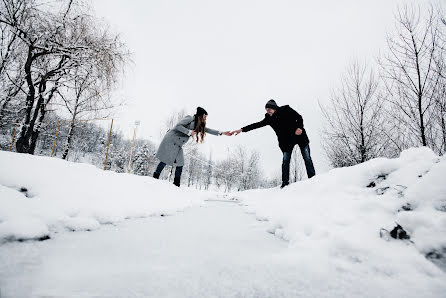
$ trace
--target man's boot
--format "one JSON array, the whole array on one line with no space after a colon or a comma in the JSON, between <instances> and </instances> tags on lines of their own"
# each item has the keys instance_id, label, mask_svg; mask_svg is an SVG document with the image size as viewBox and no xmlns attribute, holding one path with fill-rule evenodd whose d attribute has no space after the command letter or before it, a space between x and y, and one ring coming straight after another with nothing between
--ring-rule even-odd
<instances>
[{"instance_id":1,"label":"man's boot","mask_svg":"<svg viewBox=\"0 0 446 298\"><path fill-rule=\"evenodd\" d=\"M178 187L180 187L180 179L182 178L178 177L175 177L174 179L174 183L173 184Z\"/></svg>"},{"instance_id":2,"label":"man's boot","mask_svg":"<svg viewBox=\"0 0 446 298\"><path fill-rule=\"evenodd\" d=\"M290 184L288 183L290 182L283 182L280 188L282 189Z\"/></svg>"},{"instance_id":3,"label":"man's boot","mask_svg":"<svg viewBox=\"0 0 446 298\"><path fill-rule=\"evenodd\" d=\"M153 177L153 178L158 179L159 179L160 175L161 174L154 172Z\"/></svg>"}]
</instances>

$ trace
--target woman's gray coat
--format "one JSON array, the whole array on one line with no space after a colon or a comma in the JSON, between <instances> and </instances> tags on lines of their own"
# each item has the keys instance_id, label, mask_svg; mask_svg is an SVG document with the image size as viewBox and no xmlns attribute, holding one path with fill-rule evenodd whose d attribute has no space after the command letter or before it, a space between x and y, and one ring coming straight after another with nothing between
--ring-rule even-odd
<instances>
[{"instance_id":1,"label":"woman's gray coat","mask_svg":"<svg viewBox=\"0 0 446 298\"><path fill-rule=\"evenodd\" d=\"M164 137L157 151L156 156L160 161L166 164L172 166L175 162L176 166L184 166L184 155L182 147L189 139L191 133L195 127L195 122L193 116L187 116L177 123L175 127L168 131ZM206 128L206 133L218 136L220 133L219 131L208 128Z\"/></svg>"}]
</instances>

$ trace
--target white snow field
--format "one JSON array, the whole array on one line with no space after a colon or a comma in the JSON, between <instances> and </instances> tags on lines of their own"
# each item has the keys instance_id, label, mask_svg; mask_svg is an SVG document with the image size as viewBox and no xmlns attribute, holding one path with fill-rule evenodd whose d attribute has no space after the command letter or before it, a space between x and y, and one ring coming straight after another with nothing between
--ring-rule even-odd
<instances>
[{"instance_id":1,"label":"white snow field","mask_svg":"<svg viewBox=\"0 0 446 298\"><path fill-rule=\"evenodd\" d=\"M284 189L254 190L226 195L174 187L169 183L146 177L106 172L89 165L72 163L56 159L4 152L0 152L0 297L446 297L446 158L437 156L427 148L414 148L403 152L399 159L376 159L353 167L338 169L292 185ZM397 240L387 236L380 238L380 228L392 231L397 222L410 236L410 240ZM227 198L228 202L213 201Z\"/></svg>"},{"instance_id":2,"label":"white snow field","mask_svg":"<svg viewBox=\"0 0 446 298\"><path fill-rule=\"evenodd\" d=\"M169 183L151 178L100 170L92 165L68 162L60 159L5 152L0 152L0 241L38 239L47 237L56 232L66 230L76 231L81 230L93 230L99 228L101 224L117 223L129 218L134 218L151 216L168 215L193 205L200 204L209 195L203 192L198 192L185 188L174 187Z\"/></svg>"}]
</instances>

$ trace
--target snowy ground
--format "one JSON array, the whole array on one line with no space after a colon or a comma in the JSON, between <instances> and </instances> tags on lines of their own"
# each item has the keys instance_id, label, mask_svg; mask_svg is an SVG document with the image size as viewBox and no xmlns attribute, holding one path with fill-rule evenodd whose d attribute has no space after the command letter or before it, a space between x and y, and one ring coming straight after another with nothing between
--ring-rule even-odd
<instances>
[{"instance_id":1,"label":"snowy ground","mask_svg":"<svg viewBox=\"0 0 446 298\"><path fill-rule=\"evenodd\" d=\"M439 297L446 287L434 278L425 278L413 283L406 283L399 279L393 280L391 274L376 272L365 278L362 274L329 266L327 260L307 260L310 256L293 252L285 241L278 239L265 231L265 224L244 213L236 204L214 202L202 207L194 207L174 216L132 220L115 226L110 225L89 233L83 232L57 235L52 241L19 243L9 243L0 247L1 264L0 277L4 297L374 297Z\"/></svg>"},{"instance_id":2,"label":"snowy ground","mask_svg":"<svg viewBox=\"0 0 446 298\"><path fill-rule=\"evenodd\" d=\"M100 228L101 224L117 223L126 219L171 214L188 207L202 203L204 199L208 198L209 194L192 190L186 188L178 189L169 183L151 178L100 170L92 165L67 162L61 159L4 152L0 152L0 230L0 243L6 241L40 239L49 237L56 232L65 231L93 230Z\"/></svg>"},{"instance_id":3,"label":"snowy ground","mask_svg":"<svg viewBox=\"0 0 446 298\"><path fill-rule=\"evenodd\" d=\"M293 185L286 189L257 190L230 195L226 199L235 197L239 202L212 202L205 199L225 199L221 195L182 188L178 189L169 184L151 178L105 172L90 166L65 162L61 160L0 152L0 285L1 297L296 297L446 297L446 275L444 265L446 246L446 158L439 158L426 148L406 150L398 160L379 159L351 168L339 169ZM379 233L381 227L391 231L397 221L411 235L411 240L381 239ZM45 241L32 241L48 237L52 238Z\"/></svg>"},{"instance_id":4,"label":"snowy ground","mask_svg":"<svg viewBox=\"0 0 446 298\"><path fill-rule=\"evenodd\" d=\"M296 286L292 281L299 277L298 273L282 254L286 252L286 242L275 239L272 235L265 233L263 225L244 213L233 203L212 203L204 208L192 208L174 216L133 220L114 226L110 226L88 233L75 233L58 235L53 241L33 243L11 243L0 247L1 262L8 265L8 269L1 269L0 277L7 297L9 293L26 298L31 293L37 296L52 296L59 297L68 294L73 297L130 297L134 296L147 297L221 297L238 295L244 297L260 295L265 297L289 293L300 290L303 285Z\"/></svg>"}]
</instances>

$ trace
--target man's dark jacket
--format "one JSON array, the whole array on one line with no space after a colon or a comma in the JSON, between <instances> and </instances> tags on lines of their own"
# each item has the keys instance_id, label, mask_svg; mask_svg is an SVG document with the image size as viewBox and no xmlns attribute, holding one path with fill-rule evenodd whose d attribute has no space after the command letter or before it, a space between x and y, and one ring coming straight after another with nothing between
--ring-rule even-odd
<instances>
[{"instance_id":1,"label":"man's dark jacket","mask_svg":"<svg viewBox=\"0 0 446 298\"><path fill-rule=\"evenodd\" d=\"M291 152L297 143L301 148L309 144L309 140L303 125L303 120L301 115L287 105L278 108L272 116L265 114L265 118L259 122L251 124L242 128L242 131L245 132L269 125L273 128L278 138L280 149L284 152ZM296 135L295 133L298 128L302 129L302 135Z\"/></svg>"}]
</instances>

